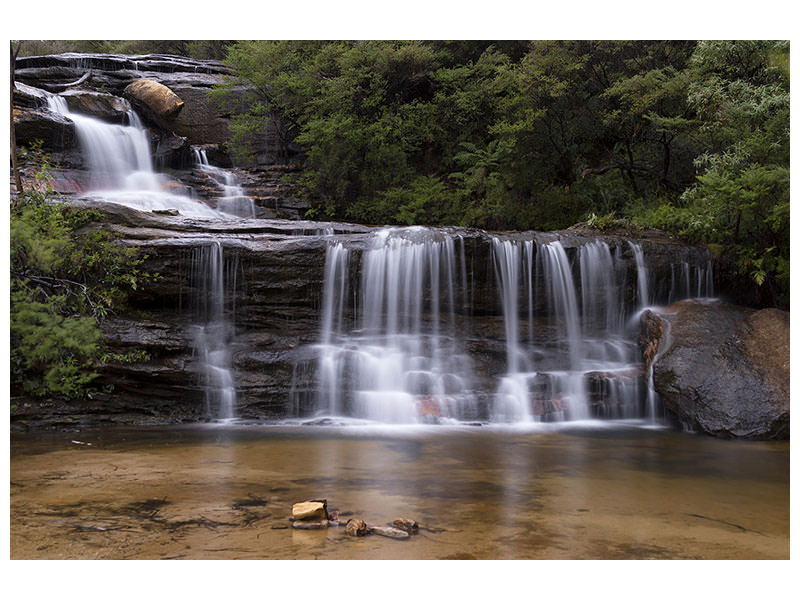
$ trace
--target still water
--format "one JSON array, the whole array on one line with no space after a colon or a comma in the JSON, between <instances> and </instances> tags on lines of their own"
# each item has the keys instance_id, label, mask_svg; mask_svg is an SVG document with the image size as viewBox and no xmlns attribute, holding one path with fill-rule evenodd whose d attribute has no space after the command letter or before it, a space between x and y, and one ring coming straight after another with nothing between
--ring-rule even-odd
<instances>
[{"instance_id":1,"label":"still water","mask_svg":"<svg viewBox=\"0 0 800 600\"><path fill-rule=\"evenodd\" d=\"M114 429L52 434L14 434L11 440L11 558L240 559L787 559L789 555L789 443L727 441L642 426L639 422L592 423L542 427L480 426L399 426L215 425L178 428ZM350 539L339 526L320 531L293 531L288 520L293 502L325 497L332 510L381 526L401 516L421 522L421 532L405 542L377 536Z\"/></svg>"}]
</instances>

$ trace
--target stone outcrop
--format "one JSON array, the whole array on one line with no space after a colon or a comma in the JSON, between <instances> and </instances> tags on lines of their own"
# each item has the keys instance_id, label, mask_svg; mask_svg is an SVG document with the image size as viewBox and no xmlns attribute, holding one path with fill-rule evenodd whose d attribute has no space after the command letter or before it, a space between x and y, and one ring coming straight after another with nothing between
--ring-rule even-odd
<instances>
[{"instance_id":1,"label":"stone outcrop","mask_svg":"<svg viewBox=\"0 0 800 600\"><path fill-rule=\"evenodd\" d=\"M694 301L678 302L656 313L649 311L643 316L644 326L643 345L648 351L644 358L653 358L653 336L657 334L658 356L653 366L653 383L666 409L688 428L719 437L753 439L787 439L789 434L789 313L775 309L755 310L718 301Z\"/></svg>"},{"instance_id":2,"label":"stone outcrop","mask_svg":"<svg viewBox=\"0 0 800 600\"><path fill-rule=\"evenodd\" d=\"M60 94L66 101L71 112L87 115L114 123L125 123L130 106L121 98L112 94L89 90L77 89L71 89Z\"/></svg>"},{"instance_id":3,"label":"stone outcrop","mask_svg":"<svg viewBox=\"0 0 800 600\"><path fill-rule=\"evenodd\" d=\"M15 76L19 86L25 85L53 92L62 92L65 85L77 80L91 71L91 75L80 87L85 90L104 90L116 96L122 96L127 86L139 81L147 80L155 82L168 88L184 102L184 106L165 123L170 131L181 137L186 137L190 144L224 144L230 140L229 124L231 116L230 112L209 99L207 93L213 86L223 82L223 77L230 74L230 69L218 60L198 60L168 55L129 55L64 53L66 54L18 58ZM248 93L245 87L233 91L234 96ZM15 99L16 104L29 100Z\"/></svg>"},{"instance_id":4,"label":"stone outcrop","mask_svg":"<svg viewBox=\"0 0 800 600\"><path fill-rule=\"evenodd\" d=\"M236 415L253 420L313 415L317 393L317 344L319 339L325 257L331 239L342 242L356 255L370 244L371 227L356 224L240 219L195 221L181 216L140 211L91 198L73 202L79 206L90 206L103 212L103 221L85 226L87 233L99 228L117 235L121 245L139 248L144 260L141 270L158 276L141 282L125 308L102 324L111 352L146 351L148 358L140 362L106 364L97 383L114 390L96 393L94 402L61 407L48 423L98 421L137 423L198 421L208 418L200 361L192 341L198 322L194 306L197 290L192 271L198 248L214 242L221 243L226 264L237 273L235 285L229 290L235 333L230 347L236 392ZM464 241L470 280L470 305L457 306L456 328L470 332L463 344L473 363L474 388L484 412L474 417L485 420L498 377L506 372L506 353L504 327L490 255L490 235L480 230L453 229ZM593 414L600 416L619 416L619 407L609 406L607 390L621 378L645 380L643 370L627 372L588 372L587 383ZM668 269L669 262L689 258L703 259L703 249L684 247L666 240L641 240L654 270ZM540 242L560 237L570 257L593 235L531 233ZM608 237L607 242L630 254L627 240ZM357 290L360 271L352 268L350 287ZM635 273L631 271L626 288L635 288ZM21 418L35 425L37 416L32 413ZM633 257L627 253L630 269L635 270ZM463 297L465 290L455 289L455 297ZM546 324L537 324L537 331L545 332ZM321 235L325 229L333 232L334 237Z\"/></svg>"},{"instance_id":5,"label":"stone outcrop","mask_svg":"<svg viewBox=\"0 0 800 600\"><path fill-rule=\"evenodd\" d=\"M109 400L131 406L137 403L145 415L155 414L169 404L168 420L204 419L205 403L197 357L192 345L192 332L197 322L193 310L194 284L191 274L196 249L215 241L222 245L226 262L237 267L236 287L230 290L235 308L235 333L231 349L237 393L237 415L245 418L264 419L312 415L317 392L316 363L325 258L330 238L320 235L325 228L333 231L336 239L357 253L368 246L373 228L355 224L262 220L193 221L182 217L141 212L119 205L90 200L75 204L92 206L104 212L104 223L87 226L87 232L98 226L119 236L121 244L138 248L146 258L141 270L159 276L139 285L126 310L103 324L111 350L120 353L139 348L145 350L151 358L143 363L106 365L100 383L115 386ZM479 230L451 230L463 237L473 283L469 292L473 305L462 307L456 317L458 328L473 331L464 344L474 364L475 389L488 390L480 404L488 407L496 379L505 372L506 360L503 324L490 259L490 236ZM607 406L606 388L621 377L643 377L643 372L619 373L593 372L587 375L593 410L598 416L614 414L615 407ZM703 252L661 240L649 240L646 252L653 254L653 269L666 267L669 257L679 261L688 251ZM569 234L561 238L570 256L591 237ZM351 286L355 290L361 273L353 268ZM627 242L608 237L608 244L620 243L626 252ZM556 234L532 234L549 240ZM456 289L457 298L465 292ZM628 281L636 282L633 272Z\"/></svg>"},{"instance_id":6,"label":"stone outcrop","mask_svg":"<svg viewBox=\"0 0 800 600\"><path fill-rule=\"evenodd\" d=\"M148 129L155 168L171 178L176 187L190 187L213 208L224 190L203 178L203 173L195 167L195 156L190 146L204 147L211 165L230 169L233 165L227 147L233 113L210 98L208 92L231 72L223 63L163 55L143 55L69 54L18 58L14 96L14 119L18 146L24 149L39 140L49 155L55 191L65 195L85 193L90 183L81 146L71 119L48 110L47 96L55 92L66 100L71 112L98 118L111 123L128 123L131 104ZM237 168L235 174L246 195L254 200L257 218L301 219L310 207L309 202L300 198L291 185L284 182L284 176L298 170L299 165L276 153L274 141L266 134L263 150L254 155L255 164L248 168ZM232 97L242 99L253 91L243 86L228 92ZM20 159L23 176L36 170L36 165L27 164L23 154Z\"/></svg>"},{"instance_id":7,"label":"stone outcrop","mask_svg":"<svg viewBox=\"0 0 800 600\"><path fill-rule=\"evenodd\" d=\"M59 152L73 147L75 143L75 129L72 121L63 116L48 110L39 108L19 109L15 108L13 112L14 126L18 147L30 146L35 142L41 142L43 150Z\"/></svg>"}]
</instances>

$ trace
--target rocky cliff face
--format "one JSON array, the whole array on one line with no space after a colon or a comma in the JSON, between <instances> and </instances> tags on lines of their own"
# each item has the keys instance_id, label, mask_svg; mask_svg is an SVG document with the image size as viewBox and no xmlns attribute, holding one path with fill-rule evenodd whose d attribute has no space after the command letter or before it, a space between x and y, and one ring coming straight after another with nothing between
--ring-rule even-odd
<instances>
[{"instance_id":1,"label":"rocky cliff face","mask_svg":"<svg viewBox=\"0 0 800 600\"><path fill-rule=\"evenodd\" d=\"M90 77L80 86L85 89L102 90L110 95L121 97L126 87L137 80L153 80L167 87L185 102L185 108L177 118L174 133L187 138L190 144L222 144L229 140L228 121L230 115L206 99L206 93L214 85L223 82L223 76L230 73L229 69L219 61L189 59L181 57L165 55L150 55L132 56L122 55L65 53L67 54L18 58L15 79L23 84L57 93L65 91L68 85L78 80L90 72Z\"/></svg>"},{"instance_id":2,"label":"rocky cliff face","mask_svg":"<svg viewBox=\"0 0 800 600\"><path fill-rule=\"evenodd\" d=\"M226 263L235 269L228 312L236 330L230 346L237 393L237 414L243 418L264 419L309 414L317 393L315 344L319 342L322 295L326 249L332 241L340 242L358 255L369 244L374 228L353 224L241 219L201 221L142 212L118 205L87 200L104 213L103 223L91 225L116 232L122 244L138 247L147 258L142 268L159 277L137 289L126 308L102 325L112 351L144 349L151 359L137 364L109 364L103 369L100 383L114 390L95 394L93 402L44 410L51 423L112 422L137 423L194 421L206 418L204 393L194 335L198 325L194 302L198 286L192 275L198 249L212 243L221 243ZM504 323L491 254L492 235L479 230L453 229L445 232L463 237L470 289L456 289L456 296L470 298L457 310L458 327L464 332L466 349L474 364L475 380L485 406L494 392L497 380L507 369ZM638 239L645 252L653 281L668 277L673 264L686 260L701 262L706 259L705 250L679 245L662 236L652 235ZM509 234L513 238L533 238L543 242L560 239L574 263L576 250L598 236L564 232L548 234ZM606 236L602 240L628 257L625 293L632 298L636 285L636 265L626 237ZM609 373L589 373L587 387L600 415ZM361 273L357 269L350 274L354 290ZM17 417L35 425L32 412ZM643 377L643 371L629 376Z\"/></svg>"},{"instance_id":3,"label":"rocky cliff face","mask_svg":"<svg viewBox=\"0 0 800 600\"><path fill-rule=\"evenodd\" d=\"M88 175L85 159L71 119L47 109L47 93L57 93L65 99L71 111L112 123L127 123L131 103L148 128L152 155L157 168L171 177L176 188L182 187L215 208L222 190L196 167L193 148L202 148L214 165L229 168L234 167L225 145L230 139L231 113L211 100L207 95L214 85L221 83L230 70L221 62L162 55L133 56L96 54L65 54L17 59L14 119L17 142L22 149L38 141L51 159L56 191L69 195L88 190ZM286 162L270 151L275 145L268 135L256 166L232 169L245 194L253 198L258 217L298 219L310 208L308 202L299 199L292 186L284 182L284 175L296 171L299 164ZM166 106L149 106L159 95L170 100L172 109ZM23 159L21 163L24 174L36 168ZM233 94L247 95L248 89L241 88ZM78 86L71 85L82 79Z\"/></svg>"},{"instance_id":4,"label":"rocky cliff face","mask_svg":"<svg viewBox=\"0 0 800 600\"><path fill-rule=\"evenodd\" d=\"M789 313L775 309L755 310L718 301L682 301L655 312L649 311L643 316L645 353L655 346L660 355L653 366L654 385L666 408L687 428L720 437L754 439L789 439Z\"/></svg>"},{"instance_id":5,"label":"rocky cliff face","mask_svg":"<svg viewBox=\"0 0 800 600\"><path fill-rule=\"evenodd\" d=\"M64 55L19 59L14 113L17 141L22 147L40 139L56 164L57 189L78 204L100 208L105 218L97 226L117 232L121 244L138 247L147 258L142 269L159 276L133 293L127 306L102 324L112 351L145 350L150 358L142 363L105 365L99 382L104 389L87 402L19 407L14 419L19 424L145 423L195 421L208 416L202 379L203 361L196 340L198 331L197 298L202 292L196 276L199 249L219 243L229 281L226 310L233 330L230 346L239 417L259 419L308 414L318 390L315 376L326 249L332 241L340 242L357 256L367 247L375 228L341 223L313 223L299 220L308 207L281 178L298 166L289 164L269 164L250 169L231 169L246 196L254 200L257 219L190 220L181 216L140 211L104 202L102 196L85 195L89 175L72 120L47 109L47 93L59 92L72 110L112 123L127 123L129 105L122 97L125 89L139 80L155 81L179 109L153 112L149 129L152 153L159 170L169 175L169 185L215 208L223 192L206 170L195 168L193 152L201 149L214 164L231 167L224 149L230 117L208 101L206 92L228 72L222 63L165 56ZM508 240L560 241L576 272L578 248L600 238L624 261L620 297L627 306L636 304L637 260L629 241L633 238L646 255L651 300L665 305L674 299L676 281L691 288L688 265L702 265L711 258L704 249L681 245L656 232L605 235L580 229L554 233L505 233L494 236L480 230L448 229L441 231L464 242L466 283L456 285L455 296L469 300L458 303L455 319L473 363L478 398L485 408L507 364L505 333L492 246L493 237ZM608 412L606 391L616 377L643 378L644 370L627 373L587 372L586 386L595 414ZM669 363L659 360L656 381L667 398L685 398L663 382ZM648 365L659 349L663 326L652 328L645 357ZM731 354L731 366L740 359L758 366L760 349L748 346L747 354ZM781 436L781 424L776 426L729 435ZM543 281L531 300L535 313L545 311ZM772 322L754 318L747 322L752 330L772 331ZM671 402L670 409L683 416L684 399ZM360 274L357 268L350 271L351 289L356 289ZM712 319L706 326L722 332L722 326ZM78 87L70 84L91 73ZM702 341L702 330L696 331L697 344Z\"/></svg>"}]
</instances>

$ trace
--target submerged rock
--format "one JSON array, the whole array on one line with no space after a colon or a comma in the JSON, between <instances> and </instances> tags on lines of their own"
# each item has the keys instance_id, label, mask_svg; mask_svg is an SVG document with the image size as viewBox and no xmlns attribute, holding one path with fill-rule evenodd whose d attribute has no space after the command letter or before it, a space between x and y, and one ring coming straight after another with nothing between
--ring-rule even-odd
<instances>
[{"instance_id":1,"label":"submerged rock","mask_svg":"<svg viewBox=\"0 0 800 600\"><path fill-rule=\"evenodd\" d=\"M659 355L653 366L653 383L665 406L684 426L718 437L752 439L789 439L789 313L775 309L754 310L718 301L687 300L673 304L657 313L648 310L643 317L645 358L652 360L655 355L651 336L657 336ZM660 321L660 327L652 323L654 319Z\"/></svg>"},{"instance_id":2,"label":"submerged rock","mask_svg":"<svg viewBox=\"0 0 800 600\"><path fill-rule=\"evenodd\" d=\"M393 521L391 525L395 528L406 532L410 534L415 534L419 532L419 525L417 521L411 519L403 518L398 518Z\"/></svg>"},{"instance_id":3,"label":"submerged rock","mask_svg":"<svg viewBox=\"0 0 800 600\"><path fill-rule=\"evenodd\" d=\"M302 530L316 530L327 529L330 523L324 519L319 521L296 521L292 523L292 528Z\"/></svg>"},{"instance_id":4,"label":"submerged rock","mask_svg":"<svg viewBox=\"0 0 800 600\"><path fill-rule=\"evenodd\" d=\"M397 539L410 539L410 533L394 527L386 527L367 525L369 532L386 537Z\"/></svg>"}]
</instances>

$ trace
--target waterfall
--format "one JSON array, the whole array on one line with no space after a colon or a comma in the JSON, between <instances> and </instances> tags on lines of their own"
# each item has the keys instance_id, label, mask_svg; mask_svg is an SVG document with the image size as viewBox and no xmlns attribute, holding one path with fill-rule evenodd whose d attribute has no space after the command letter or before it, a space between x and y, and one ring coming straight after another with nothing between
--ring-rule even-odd
<instances>
[{"instance_id":1,"label":"waterfall","mask_svg":"<svg viewBox=\"0 0 800 600\"><path fill-rule=\"evenodd\" d=\"M642 245L620 241L613 246L604 239L589 240L568 251L561 241L491 236L489 266L495 277L502 332L506 358L505 371L496 373L475 372L476 363L467 351L472 314L463 237L439 230L414 227L401 229L383 229L373 234L371 244L360 253L333 234L327 244L316 374L316 413L356 417L391 423L486 419L498 423L593 419L655 419L658 399L652 386L652 373L646 373L638 346L639 322L629 317L650 302L712 293L711 261L697 264L684 261L659 267L669 274L669 289L649 288L650 272ZM480 391L489 381L496 386L487 401ZM633 262L637 281L628 276ZM633 285L635 294L625 293Z\"/></svg>"},{"instance_id":2,"label":"waterfall","mask_svg":"<svg viewBox=\"0 0 800 600\"><path fill-rule=\"evenodd\" d=\"M255 205L253 199L245 195L242 187L238 183L233 173L209 163L205 149L192 147L196 166L207 175L223 190L223 196L218 200L217 210L223 213L243 217L255 218Z\"/></svg>"},{"instance_id":3,"label":"waterfall","mask_svg":"<svg viewBox=\"0 0 800 600\"><path fill-rule=\"evenodd\" d=\"M518 317L519 313L518 304L520 274L522 270L522 260L519 245L509 240L501 240L493 237L493 255L495 260L496 276L499 281L500 296L503 311L509 374L514 374L518 372L521 352L519 346L519 324ZM526 279L530 282L530 276Z\"/></svg>"},{"instance_id":4,"label":"waterfall","mask_svg":"<svg viewBox=\"0 0 800 600\"><path fill-rule=\"evenodd\" d=\"M693 298L714 297L713 274L712 260L708 260L703 266L697 265L692 265L687 261L682 261L678 264L671 265L669 303L685 298Z\"/></svg>"},{"instance_id":5,"label":"waterfall","mask_svg":"<svg viewBox=\"0 0 800 600\"><path fill-rule=\"evenodd\" d=\"M318 348L319 353L317 410L322 414L343 415L392 423L406 423L475 418L476 404L470 386L470 362L460 345L456 329L456 288L466 290L465 282L461 280L454 239L422 228L385 229L375 234L371 246L361 254L359 287L352 291L355 305L349 317L350 254L339 242L331 242L327 249L323 297L321 339Z\"/></svg>"},{"instance_id":6,"label":"waterfall","mask_svg":"<svg viewBox=\"0 0 800 600\"><path fill-rule=\"evenodd\" d=\"M337 415L341 413L342 371L344 365L341 348L338 344L338 333L342 331L344 307L347 297L349 251L339 242L327 246L323 294L322 325L319 366L320 398L318 405L329 414Z\"/></svg>"},{"instance_id":7,"label":"waterfall","mask_svg":"<svg viewBox=\"0 0 800 600\"><path fill-rule=\"evenodd\" d=\"M584 333L588 335L593 332L618 331L623 325L622 315L623 311L618 298L617 266L607 243L601 240L595 240L581 247L580 253L581 310L583 319Z\"/></svg>"},{"instance_id":8,"label":"waterfall","mask_svg":"<svg viewBox=\"0 0 800 600\"><path fill-rule=\"evenodd\" d=\"M493 238L493 249L504 317L508 357L508 372L500 381L491 416L492 420L504 422L538 419L583 419L589 416L583 373L583 347L577 299L571 267L562 244L558 241L537 245L535 255L532 241L518 242ZM551 363L539 369L533 367L543 349L536 346L534 335L535 328L529 325L530 337L527 350L519 345L518 297L520 279L527 284L528 311L529 319L533 323L533 287L535 281L543 281L545 290L544 299L550 319L547 328L552 340L557 343L546 351Z\"/></svg>"},{"instance_id":9,"label":"waterfall","mask_svg":"<svg viewBox=\"0 0 800 600\"><path fill-rule=\"evenodd\" d=\"M638 307L641 308L649 305L648 280L648 273L644 258L643 250L639 244L629 241L628 243L634 254L637 270Z\"/></svg>"},{"instance_id":10,"label":"waterfall","mask_svg":"<svg viewBox=\"0 0 800 600\"><path fill-rule=\"evenodd\" d=\"M194 337L195 352L199 360L206 401L206 412L209 417L219 419L229 419L235 417L236 395L232 366L232 355L230 344L234 334L235 307L232 292L236 286L236 272L238 265L236 258L228 261L224 259L222 246L218 241L195 249L192 262L191 277L194 289L194 310L199 323L195 328Z\"/></svg>"},{"instance_id":11,"label":"waterfall","mask_svg":"<svg viewBox=\"0 0 800 600\"><path fill-rule=\"evenodd\" d=\"M108 201L129 206L141 210L160 210L177 209L180 213L188 216L207 217L217 215L212 209L190 198L167 191L168 183L163 176L154 171L148 134L135 112L128 104L127 116L128 125L110 124L96 118L71 112L64 97L54 94L47 94L48 109L69 118L74 124L77 137L86 158L90 170L92 196Z\"/></svg>"}]
</instances>

